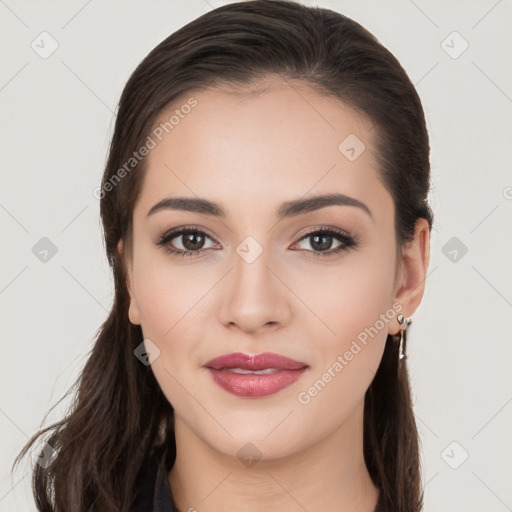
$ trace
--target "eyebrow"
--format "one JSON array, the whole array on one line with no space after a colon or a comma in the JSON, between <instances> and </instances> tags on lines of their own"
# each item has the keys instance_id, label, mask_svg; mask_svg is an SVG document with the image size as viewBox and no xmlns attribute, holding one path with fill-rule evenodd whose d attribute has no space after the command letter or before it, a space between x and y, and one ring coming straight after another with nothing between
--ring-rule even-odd
<instances>
[{"instance_id":1,"label":"eyebrow","mask_svg":"<svg viewBox=\"0 0 512 512\"><path fill-rule=\"evenodd\" d=\"M277 211L277 218L281 219L311 212L326 207L335 205L342 206L350 206L359 208L368 214L371 219L374 219L372 213L366 204L359 200L346 195L337 193L338 194L331 194L319 195L303 199L292 200L283 202ZM216 217L225 218L227 214L220 204L202 198L182 197L170 197L161 200L150 209L147 216L155 214L156 212L168 209L182 211L188 211Z\"/></svg>"}]
</instances>

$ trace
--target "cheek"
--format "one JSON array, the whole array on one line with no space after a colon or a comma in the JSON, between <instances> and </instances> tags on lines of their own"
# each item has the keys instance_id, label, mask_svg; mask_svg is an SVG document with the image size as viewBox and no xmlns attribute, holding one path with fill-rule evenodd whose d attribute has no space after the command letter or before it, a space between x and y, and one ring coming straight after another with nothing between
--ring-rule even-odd
<instances>
[{"instance_id":1,"label":"cheek","mask_svg":"<svg viewBox=\"0 0 512 512\"><path fill-rule=\"evenodd\" d=\"M302 388L304 394L302 403L316 402L312 408L328 406L334 403L345 404L338 409L338 414L343 414L361 400L377 369L381 359L388 333L397 314L391 306L394 280L394 259L389 257L389 249L362 252L350 259L350 264L315 275L314 285L311 277L304 283L300 292L317 317L308 314L303 323L306 338L315 342L311 347L315 363Z\"/></svg>"},{"instance_id":2,"label":"cheek","mask_svg":"<svg viewBox=\"0 0 512 512\"><path fill-rule=\"evenodd\" d=\"M197 348L205 337L205 325L214 306L211 302L214 296L214 288L218 278L209 269L193 265L185 266L174 265L159 256L152 256L152 260L139 258L139 267L135 269L137 303L141 316L141 326L144 339L150 339L160 350L159 357L151 364L151 368L164 394L170 403L179 410L189 407L189 395L184 392L184 385L189 393L196 394L196 383L189 381L191 371L197 370L201 359L201 353L197 354Z\"/></svg>"},{"instance_id":3,"label":"cheek","mask_svg":"<svg viewBox=\"0 0 512 512\"><path fill-rule=\"evenodd\" d=\"M388 256L390 250L368 250L359 254L355 253L344 263L337 267L312 270L308 279L297 280L297 284L302 283L297 291L317 317L317 326L323 334L320 338L325 340L327 346L331 346L336 349L342 349L344 345L375 324L382 314L391 308L394 280L394 260ZM389 325L389 320L384 326L379 322L378 327L385 339Z\"/></svg>"},{"instance_id":4,"label":"cheek","mask_svg":"<svg viewBox=\"0 0 512 512\"><path fill-rule=\"evenodd\" d=\"M188 380L193 364L193 352L197 342L205 337L200 328L205 323L201 318L201 306L204 307L206 292L212 287L211 276L206 284L188 270L178 267L172 268L170 263L162 262L154 256L152 261L145 266L140 258L140 266L136 273L137 283L136 291L137 303L141 316L141 326L144 339L149 339L160 349L160 355L151 363L151 369L163 393L177 411L190 410L190 396L198 394L195 389L195 383Z\"/></svg>"},{"instance_id":5,"label":"cheek","mask_svg":"<svg viewBox=\"0 0 512 512\"><path fill-rule=\"evenodd\" d=\"M383 297L374 296L370 301L367 296L354 294L350 299L342 302L343 306L333 311L330 317L326 316L328 323L335 333L315 338L315 363L297 391L296 400L307 419L323 418L324 424L322 428L327 432L344 423L362 400L376 373L382 357L387 337L389 324L378 317L390 308L383 306L384 302Z\"/></svg>"},{"instance_id":6,"label":"cheek","mask_svg":"<svg viewBox=\"0 0 512 512\"><path fill-rule=\"evenodd\" d=\"M136 302L141 315L141 325L145 337L152 338L162 343L169 341L176 337L177 333L193 336L193 332L189 332L190 327L198 325L201 309L208 300L207 292L214 286L215 280L211 271L202 275L200 270L194 271L192 266L183 266L175 265L160 256L150 258L140 258L138 267L134 269ZM183 331L185 324L187 328L185 334Z\"/></svg>"}]
</instances>

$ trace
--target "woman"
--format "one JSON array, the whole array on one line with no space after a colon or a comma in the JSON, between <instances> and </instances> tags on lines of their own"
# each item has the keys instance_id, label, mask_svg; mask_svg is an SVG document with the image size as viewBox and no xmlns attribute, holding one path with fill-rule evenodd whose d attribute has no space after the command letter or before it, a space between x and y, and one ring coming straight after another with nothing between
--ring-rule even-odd
<instances>
[{"instance_id":1,"label":"woman","mask_svg":"<svg viewBox=\"0 0 512 512\"><path fill-rule=\"evenodd\" d=\"M51 431L34 471L34 493L38 509L57 511L208 510L419 511L422 506L418 438L411 401L406 362L406 330L423 296L433 216L427 201L429 189L429 143L420 99L400 63L367 30L339 13L285 1L258 0L227 5L199 17L164 40L140 63L123 90L99 198L107 254L115 278L115 300L78 382L75 405L65 419L35 434L18 457L22 457L39 436Z\"/></svg>"}]
</instances>

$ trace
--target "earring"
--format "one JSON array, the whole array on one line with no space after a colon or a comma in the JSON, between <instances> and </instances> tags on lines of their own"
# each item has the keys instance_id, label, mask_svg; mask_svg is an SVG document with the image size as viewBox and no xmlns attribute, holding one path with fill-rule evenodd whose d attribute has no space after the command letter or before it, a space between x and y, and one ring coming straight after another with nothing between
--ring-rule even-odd
<instances>
[{"instance_id":1,"label":"earring","mask_svg":"<svg viewBox=\"0 0 512 512\"><path fill-rule=\"evenodd\" d=\"M397 316L397 320L400 325L400 330L399 353L399 359L401 360L407 357L405 353L406 351L406 330L409 325L412 321L411 317L407 318L401 313Z\"/></svg>"}]
</instances>

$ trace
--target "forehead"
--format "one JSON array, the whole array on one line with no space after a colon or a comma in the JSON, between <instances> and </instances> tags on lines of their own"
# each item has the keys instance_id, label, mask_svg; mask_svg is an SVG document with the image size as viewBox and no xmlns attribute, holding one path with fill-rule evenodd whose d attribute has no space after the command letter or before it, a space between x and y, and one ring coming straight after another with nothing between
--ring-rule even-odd
<instances>
[{"instance_id":1,"label":"forehead","mask_svg":"<svg viewBox=\"0 0 512 512\"><path fill-rule=\"evenodd\" d=\"M145 176L136 209L143 209L145 213L155 203L164 197L185 195L205 197L226 204L226 210L230 213L229 202L235 202L246 211L262 214L261 208L309 194L338 192L347 194L366 202L384 201L381 207L390 207L390 197L381 182L374 148L375 128L370 120L335 98L320 94L304 84L274 80L268 80L249 90L208 89L184 94L161 113L155 127L168 127L161 133L161 140L153 136L156 144L146 158ZM192 109L182 107L189 104L191 97L196 103Z\"/></svg>"}]
</instances>

